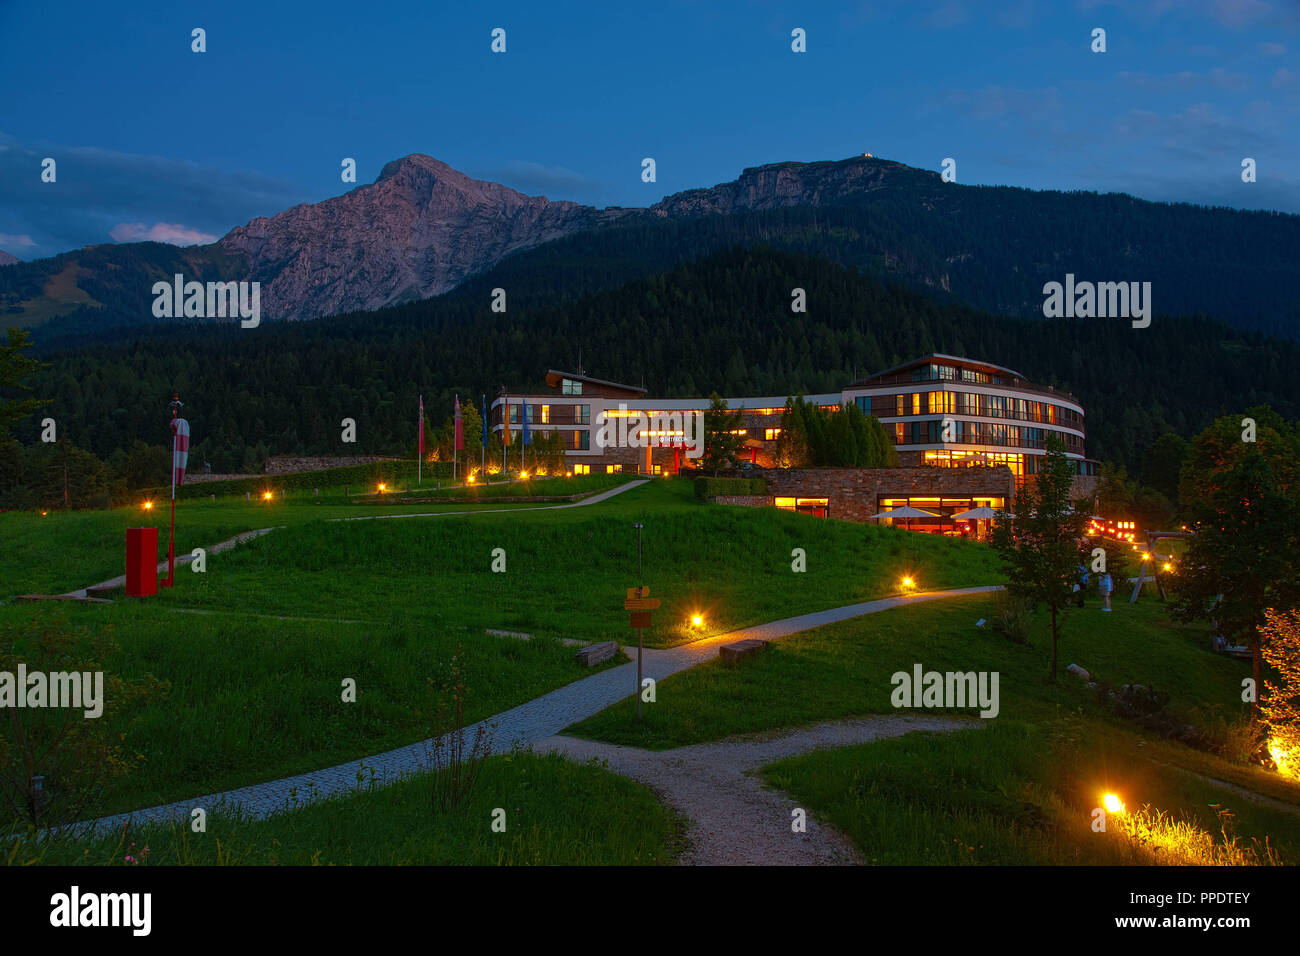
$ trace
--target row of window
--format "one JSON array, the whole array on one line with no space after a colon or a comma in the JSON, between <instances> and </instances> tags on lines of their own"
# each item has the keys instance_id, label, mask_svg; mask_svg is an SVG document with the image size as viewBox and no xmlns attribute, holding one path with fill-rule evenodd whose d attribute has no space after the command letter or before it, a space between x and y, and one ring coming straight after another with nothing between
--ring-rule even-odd
<instances>
[{"instance_id":1,"label":"row of window","mask_svg":"<svg viewBox=\"0 0 1300 956\"><path fill-rule=\"evenodd\" d=\"M911 380L915 382L932 381L959 381L982 384L1012 384L1011 380L1002 376L995 376L991 374L970 369L936 364L928 364L912 369Z\"/></svg>"},{"instance_id":2,"label":"row of window","mask_svg":"<svg viewBox=\"0 0 1300 956\"><path fill-rule=\"evenodd\" d=\"M521 424L521 414L526 416L526 421L530 424L590 424L590 404L552 406L548 404L509 404L509 420L511 424Z\"/></svg>"},{"instance_id":3,"label":"row of window","mask_svg":"<svg viewBox=\"0 0 1300 956\"><path fill-rule=\"evenodd\" d=\"M922 444L965 444L1006 446L1041 449L1045 448L1048 435L1053 433L1062 440L1067 450L1082 450L1082 441L1074 435L1049 429L950 419L947 423L937 420L918 422L898 422L894 424L894 440L897 445Z\"/></svg>"},{"instance_id":4,"label":"row of window","mask_svg":"<svg viewBox=\"0 0 1300 956\"><path fill-rule=\"evenodd\" d=\"M982 417L1006 418L1051 424L1061 424L1081 428L1083 416L1073 409L1042 402L1008 396L961 392L934 391L926 393L906 393L891 395L861 396L855 399L864 412L879 417L897 417L926 414L959 414Z\"/></svg>"}]
</instances>

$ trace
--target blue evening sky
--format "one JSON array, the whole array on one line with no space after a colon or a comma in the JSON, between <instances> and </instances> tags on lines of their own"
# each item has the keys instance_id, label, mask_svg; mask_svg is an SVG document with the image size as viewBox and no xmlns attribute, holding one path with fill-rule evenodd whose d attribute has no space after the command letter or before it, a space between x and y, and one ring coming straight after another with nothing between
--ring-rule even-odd
<instances>
[{"instance_id":1,"label":"blue evening sky","mask_svg":"<svg viewBox=\"0 0 1300 956\"><path fill-rule=\"evenodd\" d=\"M1300 5L1291 0L1086 0L817 2L467 3L238 2L0 2L0 248L27 260L93 243L155 238L184 243L210 241L249 219L346 192L338 173L344 156L358 160L358 186L373 180L385 162L413 152L425 152L475 177L496 180L528 193L598 205L645 206L674 191L731 180L745 167L786 160L841 159L864 151L931 170L953 156L959 183L1131 192L1143 197L1300 212ZM58 162L56 184L40 183L40 162L47 155ZM1241 182L1242 157L1258 161L1258 183ZM190 52L193 27L207 29L207 53ZM507 53L489 51L494 27L507 30ZM807 30L807 53L791 52L791 29ZM657 183L641 182L641 159L657 160ZM1094 27L1107 30L1107 53L1089 50Z\"/></svg>"}]
</instances>

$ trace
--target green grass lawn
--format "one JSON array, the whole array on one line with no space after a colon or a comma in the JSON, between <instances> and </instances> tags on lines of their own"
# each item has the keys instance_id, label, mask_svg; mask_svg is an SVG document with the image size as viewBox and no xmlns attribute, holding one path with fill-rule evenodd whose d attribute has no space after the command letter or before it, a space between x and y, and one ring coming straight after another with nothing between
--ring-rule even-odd
<instances>
[{"instance_id":1,"label":"green grass lawn","mask_svg":"<svg viewBox=\"0 0 1300 956\"><path fill-rule=\"evenodd\" d=\"M994 557L983 545L762 509L729 508L695 502L688 482L658 481L592 507L476 517L302 524L263 537L211 562L205 576L182 571L178 588L158 599L159 606L306 616L329 614L373 619L400 605L405 616L438 627L496 628L587 640L632 640L623 603L627 587L637 584L637 543L633 522L643 523L643 581L663 603L645 637L648 646L663 646L793 615L893 594L905 574L926 588L994 583L1000 578ZM791 551L799 547L807 552L807 572L793 573ZM505 551L505 573L492 571L495 549ZM695 612L705 616L705 628L694 632L686 623Z\"/></svg>"},{"instance_id":2,"label":"green grass lawn","mask_svg":"<svg viewBox=\"0 0 1300 956\"><path fill-rule=\"evenodd\" d=\"M0 628L63 613L71 626L110 631L120 648L103 666L106 671L134 680L150 674L171 684L168 694L151 702L128 724L109 701L101 720L122 734L127 753L144 761L128 775L115 778L88 813L94 816L159 804L336 765L427 738L432 734L434 697L427 681L445 674L450 657L462 646L468 723L508 709L593 672L574 661L573 649L543 638L527 642L449 627L432 628L406 617L396 604L375 625L270 620L245 616L176 614L158 605L121 602L108 606L25 605L0 609ZM343 678L356 680L357 701L342 702Z\"/></svg>"},{"instance_id":3,"label":"green grass lawn","mask_svg":"<svg viewBox=\"0 0 1300 956\"><path fill-rule=\"evenodd\" d=\"M24 604L0 607L0 625L64 614L73 625L112 633L121 648L103 668L130 680L150 674L170 684L170 692L120 731L130 752L145 757L143 764L111 786L91 811L103 815L342 763L425 738L430 734L428 678L435 676L459 644L465 647L471 721L492 715L588 674L556 637L627 639L624 588L635 583L634 520L644 522L645 581L665 600L658 640L681 640L681 621L692 608L703 607L714 630L737 627L890 593L901 568L930 584L982 584L996 577L991 555L978 545L767 510L723 508L694 501L689 482L657 481L591 507L553 511L368 521L294 523L225 554L209 556L205 573L179 569L176 588L142 602L123 598L109 605ZM798 545L808 552L807 574L790 572L790 550ZM355 679L361 696L356 704L341 703L342 679ZM533 633L533 642L488 636L487 627ZM492 550L506 550L507 572L492 573ZM736 540L749 541L743 560L737 560Z\"/></svg>"},{"instance_id":4,"label":"green grass lawn","mask_svg":"<svg viewBox=\"0 0 1300 956\"><path fill-rule=\"evenodd\" d=\"M1105 792L1118 792L1134 811L1147 804L1223 841L1218 807L1231 810L1229 828L1247 848L1267 843L1288 863L1300 862L1300 786L1265 771L1156 737L1107 713L1083 682L1063 672L1055 685L1047 680L1050 645L1043 611L1028 645L1018 645L974 623L993 614L994 598L980 595L899 608L786 638L737 668L713 661L663 680L639 724L631 703L620 703L568 729L566 733L633 746L662 749L854 715L897 712L891 703L892 675L921 663L927 671L999 671L1000 714L984 721L966 709L973 729L948 734L916 733L859 747L811 753L765 767L766 778L854 838L868 862L884 864L1098 864L1188 862L1186 841L1171 838L1158 852L1111 827L1105 835L1092 832L1092 812ZM1154 597L1133 604L1117 601L1111 615L1094 606L1068 614L1061 644L1061 667L1076 661L1110 684L1142 683L1170 693L1170 709L1196 722L1245 714L1239 691L1250 666L1209 652L1205 627L1174 624ZM1291 810L1267 807L1204 778L1229 782L1290 806ZM926 708L909 713L957 713Z\"/></svg>"},{"instance_id":5,"label":"green grass lawn","mask_svg":"<svg viewBox=\"0 0 1300 956\"><path fill-rule=\"evenodd\" d=\"M737 733L769 730L862 713L893 713L891 676L898 671L911 672L916 663L937 671L997 671L1000 675L1000 716L1027 718L1089 703L1093 696L1079 680L1063 672L1055 685L1047 681L1049 639L1045 611L1038 616L1030 645L1016 645L992 629L975 627L979 618L992 619L996 599L987 594L943 599L873 614L785 638L772 644L765 653L735 668L716 659L660 682L656 702L637 723L634 702L619 703L565 731L570 734L657 750L712 740ZM1249 675L1248 665L1208 652L1204 628L1171 623L1161 603L1149 598L1132 605L1116 601L1116 611L1105 615L1096 604L1067 616L1060 649L1060 668L1074 662L1114 684L1143 683L1173 693L1173 705L1239 713L1240 677Z\"/></svg>"},{"instance_id":6,"label":"green grass lawn","mask_svg":"<svg viewBox=\"0 0 1300 956\"><path fill-rule=\"evenodd\" d=\"M12 851L11 863L114 866L157 865L650 865L674 863L681 846L682 823L644 787L592 765L573 764L559 757L524 753L488 758L470 800L452 813L432 810L429 777L420 775L391 786L326 800L257 821L210 814L206 833L195 835L187 824L138 828L94 840L59 839L37 843L27 839L0 849L0 862ZM506 833L491 831L494 809L505 809ZM128 855L141 863L128 864Z\"/></svg>"},{"instance_id":7,"label":"green grass lawn","mask_svg":"<svg viewBox=\"0 0 1300 956\"><path fill-rule=\"evenodd\" d=\"M1120 795L1131 812L1145 805L1196 827L1205 837L1222 845L1225 823L1218 810L1229 810L1228 832L1240 845L1265 855L1268 846L1287 864L1300 863L1300 787L1291 788L1291 812L1262 805L1153 758L1138 735L1122 732L1095 719L1063 717L1044 721L998 720L985 729L948 734L912 734L863 746L816 752L781 761L764 769L766 779L851 836L869 863L884 865L1046 865L1186 864L1207 862L1187 855L1187 841L1170 833L1145 843L1126 836L1119 821L1109 817L1105 833L1093 832L1093 814L1105 792Z\"/></svg>"},{"instance_id":8,"label":"green grass lawn","mask_svg":"<svg viewBox=\"0 0 1300 956\"><path fill-rule=\"evenodd\" d=\"M158 527L158 561L166 560L169 523L169 499L154 499L154 509L144 510L143 503L105 511L0 513L0 601L24 593L59 593L122 575L125 565L125 532L128 527ZM536 508L540 505L496 501L500 497L530 493L545 496L598 492L623 482L622 476L582 476L497 484L487 488L437 491L438 496L475 496L464 504L353 504L341 488L322 488L319 500L309 491L291 491L270 501L231 498L182 500L177 504L176 554L184 555L249 530L279 526L293 526L331 519L391 514ZM432 481L425 488L434 494Z\"/></svg>"}]
</instances>

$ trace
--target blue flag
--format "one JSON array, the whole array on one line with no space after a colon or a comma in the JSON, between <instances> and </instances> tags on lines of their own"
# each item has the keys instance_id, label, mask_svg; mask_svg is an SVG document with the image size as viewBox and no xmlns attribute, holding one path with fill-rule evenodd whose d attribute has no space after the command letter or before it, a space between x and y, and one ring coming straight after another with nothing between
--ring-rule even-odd
<instances>
[{"instance_id":1,"label":"blue flag","mask_svg":"<svg viewBox=\"0 0 1300 956\"><path fill-rule=\"evenodd\" d=\"M526 403L522 404L522 444L526 446L530 445L530 433L529 422L531 406Z\"/></svg>"}]
</instances>

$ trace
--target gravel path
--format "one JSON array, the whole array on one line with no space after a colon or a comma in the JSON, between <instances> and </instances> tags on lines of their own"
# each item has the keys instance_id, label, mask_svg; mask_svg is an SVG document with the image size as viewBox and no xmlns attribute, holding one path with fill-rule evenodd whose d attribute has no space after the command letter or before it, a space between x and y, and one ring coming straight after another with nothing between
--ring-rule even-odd
<instances>
[{"instance_id":1,"label":"gravel path","mask_svg":"<svg viewBox=\"0 0 1300 956\"><path fill-rule=\"evenodd\" d=\"M800 805L787 793L764 785L759 768L780 759L814 750L844 747L918 731L950 731L982 726L979 720L884 715L826 722L779 734L749 735L664 751L652 751L563 736L546 738L533 745L538 752L554 751L578 761L606 760L608 769L646 785L689 819L688 848L679 862L685 865L845 865L863 862L850 840L837 830L806 815L806 832L794 833L792 812Z\"/></svg>"},{"instance_id":2,"label":"gravel path","mask_svg":"<svg viewBox=\"0 0 1300 956\"><path fill-rule=\"evenodd\" d=\"M429 740L309 773L72 825L79 830L111 831L132 820L137 824L188 819L191 809L201 806L210 813L214 807L239 808L259 818L291 806L367 787L372 775L376 786L388 785L426 767ZM472 740L480 725L492 730L492 752L501 753L545 739L636 692L636 660L601 671L466 728L466 740ZM728 633L670 649L645 650L642 673L658 681L717 656L720 645L747 638L776 639L830 623L909 604L999 590L1001 586L981 586L887 598L793 617Z\"/></svg>"}]
</instances>

